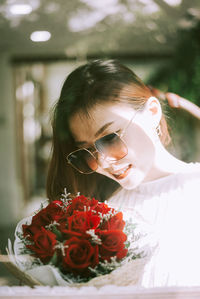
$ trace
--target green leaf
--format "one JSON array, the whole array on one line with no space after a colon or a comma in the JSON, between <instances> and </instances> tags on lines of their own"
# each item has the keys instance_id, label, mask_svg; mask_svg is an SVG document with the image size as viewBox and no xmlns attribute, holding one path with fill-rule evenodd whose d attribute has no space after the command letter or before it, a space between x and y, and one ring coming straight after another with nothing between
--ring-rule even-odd
<instances>
[{"instance_id":1,"label":"green leaf","mask_svg":"<svg viewBox=\"0 0 200 299\"><path fill-rule=\"evenodd\" d=\"M58 259L56 251L49 262L49 264L51 264L55 266L57 265Z\"/></svg>"},{"instance_id":2,"label":"green leaf","mask_svg":"<svg viewBox=\"0 0 200 299\"><path fill-rule=\"evenodd\" d=\"M57 240L62 241L63 240L62 233L55 227L57 226L53 226L52 228L52 232L56 235L57 239Z\"/></svg>"}]
</instances>

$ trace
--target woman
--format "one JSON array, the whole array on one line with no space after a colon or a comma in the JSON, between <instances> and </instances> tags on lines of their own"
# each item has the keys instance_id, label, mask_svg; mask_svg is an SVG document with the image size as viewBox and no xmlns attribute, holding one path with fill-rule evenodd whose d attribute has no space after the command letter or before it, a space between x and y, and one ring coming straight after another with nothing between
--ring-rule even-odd
<instances>
[{"instance_id":1,"label":"woman","mask_svg":"<svg viewBox=\"0 0 200 299\"><path fill-rule=\"evenodd\" d=\"M164 146L169 143L170 139L161 106L157 98L153 96L150 89L128 68L113 60L96 60L79 67L69 75L64 84L54 111L53 126L53 152L48 175L47 188L48 197L52 200L56 199L65 187L71 193L80 192L85 195L94 196L100 200L109 200L109 204L126 212L138 222L139 227L145 230L148 236L152 236L149 246L153 248L152 244L156 244L156 250L152 250L152 255L139 280L141 285L146 286L187 285L200 285L200 246L199 229L200 225L199 214L200 202L198 193L200 181L200 163L186 163L177 159L168 152Z\"/></svg>"}]
</instances>

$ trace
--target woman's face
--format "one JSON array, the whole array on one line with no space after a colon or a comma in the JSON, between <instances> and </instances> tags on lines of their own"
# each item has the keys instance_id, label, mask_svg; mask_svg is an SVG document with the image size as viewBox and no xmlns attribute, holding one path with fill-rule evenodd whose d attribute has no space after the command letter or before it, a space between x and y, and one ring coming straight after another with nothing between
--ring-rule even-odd
<instances>
[{"instance_id":1,"label":"woman's face","mask_svg":"<svg viewBox=\"0 0 200 299\"><path fill-rule=\"evenodd\" d=\"M70 120L70 128L78 147L81 148L91 148L96 140L108 134L115 132L119 133L126 128L125 132L122 138L126 145L128 150L127 156L117 161L111 161L104 159L99 153L98 160L98 169L95 171L106 176L118 182L124 189L132 189L139 185L144 180L150 179L152 166L154 162L155 148L152 136L149 133L151 124L148 123L148 117L146 122L140 120L145 119L145 111L137 112L127 104L117 103L110 103L101 105L99 104L89 110L89 117L83 112L76 113ZM134 119L130 122L134 115Z\"/></svg>"}]
</instances>

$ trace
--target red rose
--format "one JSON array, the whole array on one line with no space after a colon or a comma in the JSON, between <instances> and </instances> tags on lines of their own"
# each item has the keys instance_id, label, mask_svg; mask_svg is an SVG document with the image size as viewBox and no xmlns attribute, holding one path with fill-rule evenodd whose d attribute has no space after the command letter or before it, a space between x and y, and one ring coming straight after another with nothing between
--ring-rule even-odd
<instances>
[{"instance_id":1,"label":"red rose","mask_svg":"<svg viewBox=\"0 0 200 299\"><path fill-rule=\"evenodd\" d=\"M71 230L79 232L85 232L90 229L96 229L100 223L101 219L99 216L95 215L92 214L91 211L87 211L89 212L74 212L74 214L68 218L68 229Z\"/></svg>"},{"instance_id":2,"label":"red rose","mask_svg":"<svg viewBox=\"0 0 200 299\"><path fill-rule=\"evenodd\" d=\"M55 251L55 246L57 242L56 237L56 235L50 231L47 230L42 227L33 235L32 240L35 243L31 245L26 245L27 248L34 252L34 256L41 259L42 262L46 263L50 260L53 255Z\"/></svg>"},{"instance_id":3,"label":"red rose","mask_svg":"<svg viewBox=\"0 0 200 299\"><path fill-rule=\"evenodd\" d=\"M120 212L111 217L108 221L104 221L101 226L101 230L123 230L125 225L125 221L123 220L123 216L122 212Z\"/></svg>"},{"instance_id":4,"label":"red rose","mask_svg":"<svg viewBox=\"0 0 200 299\"><path fill-rule=\"evenodd\" d=\"M40 226L32 225L34 224L27 225L23 224L22 227L24 237L27 237L28 240L32 240L34 235L38 232L39 229L40 231Z\"/></svg>"},{"instance_id":5,"label":"red rose","mask_svg":"<svg viewBox=\"0 0 200 299\"><path fill-rule=\"evenodd\" d=\"M103 215L109 213L110 211L114 211L114 209L108 207L108 205L104 203L98 202L98 204L95 209L95 210L97 213L101 213Z\"/></svg>"},{"instance_id":6,"label":"red rose","mask_svg":"<svg viewBox=\"0 0 200 299\"><path fill-rule=\"evenodd\" d=\"M49 215L52 220L59 221L59 219L63 217L65 214L65 210L64 203L61 201L57 200L52 202L44 209L46 210L46 214Z\"/></svg>"},{"instance_id":7,"label":"red rose","mask_svg":"<svg viewBox=\"0 0 200 299\"><path fill-rule=\"evenodd\" d=\"M81 211L89 210L90 209L92 210L97 206L98 202L98 201L93 198L91 199L86 198L86 197L81 195L73 199L67 209L67 213L68 215L72 215L74 210Z\"/></svg>"},{"instance_id":8,"label":"red rose","mask_svg":"<svg viewBox=\"0 0 200 299\"><path fill-rule=\"evenodd\" d=\"M102 242L102 243L99 247L99 249L100 255L103 260L108 260L109 262L111 257L116 256L120 259L126 256L127 252L127 249L125 249L125 245L124 242L126 241L127 237L122 231L118 230L114 230L110 231L99 231L98 234Z\"/></svg>"},{"instance_id":9,"label":"red rose","mask_svg":"<svg viewBox=\"0 0 200 299\"><path fill-rule=\"evenodd\" d=\"M41 210L35 215L33 216L32 220L32 224L39 226L45 226L49 224L54 221L58 222L60 220L65 216L65 212L63 208L63 202L61 201L53 201L45 208Z\"/></svg>"},{"instance_id":10,"label":"red rose","mask_svg":"<svg viewBox=\"0 0 200 299\"><path fill-rule=\"evenodd\" d=\"M127 248L123 248L123 249L117 252L116 256L118 260L120 260L126 256L128 252L128 249Z\"/></svg>"},{"instance_id":11,"label":"red rose","mask_svg":"<svg viewBox=\"0 0 200 299\"><path fill-rule=\"evenodd\" d=\"M84 239L82 238L86 239L89 239L90 237L90 235L83 232L78 232L69 230L65 228L60 229L59 227L61 234L62 232L63 238L63 240L67 240L71 238L72 237L78 237Z\"/></svg>"},{"instance_id":12,"label":"red rose","mask_svg":"<svg viewBox=\"0 0 200 299\"><path fill-rule=\"evenodd\" d=\"M42 226L48 225L51 221L51 217L48 217L50 216L46 214L46 210L45 209L41 209L43 210L40 210L37 214L32 217L32 224L39 227Z\"/></svg>"},{"instance_id":13,"label":"red rose","mask_svg":"<svg viewBox=\"0 0 200 299\"><path fill-rule=\"evenodd\" d=\"M63 202L58 200L52 202L45 208L45 212L49 219L51 219L51 221L54 221L59 222L59 220L66 216L66 209Z\"/></svg>"},{"instance_id":14,"label":"red rose","mask_svg":"<svg viewBox=\"0 0 200 299\"><path fill-rule=\"evenodd\" d=\"M65 247L66 245L65 251L65 255L63 258L63 264L64 270L68 271L72 271L74 273L83 273L88 270L86 269L89 267L94 267L99 263L98 254L98 246L96 245L94 246L87 240L80 239L76 237L72 237L71 239L67 240L64 244Z\"/></svg>"}]
</instances>

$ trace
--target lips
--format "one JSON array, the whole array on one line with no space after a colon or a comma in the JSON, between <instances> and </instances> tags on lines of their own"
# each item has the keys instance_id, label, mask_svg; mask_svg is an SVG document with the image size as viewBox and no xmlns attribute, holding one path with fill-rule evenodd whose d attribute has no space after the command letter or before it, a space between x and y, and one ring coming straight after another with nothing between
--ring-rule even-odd
<instances>
[{"instance_id":1,"label":"lips","mask_svg":"<svg viewBox=\"0 0 200 299\"><path fill-rule=\"evenodd\" d=\"M129 173L131 168L132 168L132 164L129 164L129 165L113 173L111 173L115 178L119 180L125 178L128 174Z\"/></svg>"}]
</instances>

